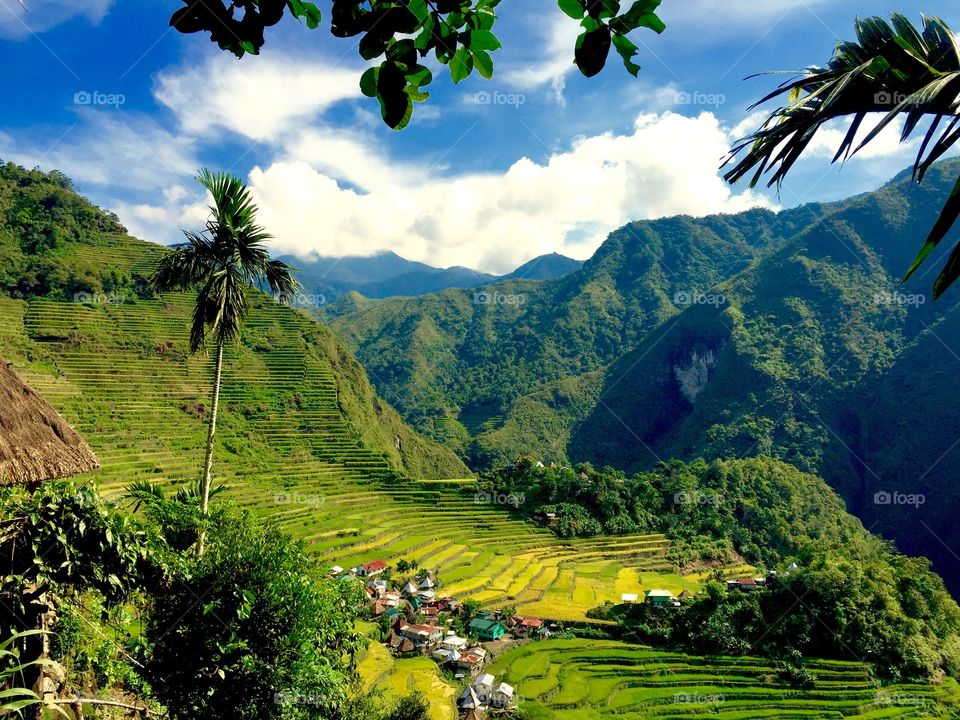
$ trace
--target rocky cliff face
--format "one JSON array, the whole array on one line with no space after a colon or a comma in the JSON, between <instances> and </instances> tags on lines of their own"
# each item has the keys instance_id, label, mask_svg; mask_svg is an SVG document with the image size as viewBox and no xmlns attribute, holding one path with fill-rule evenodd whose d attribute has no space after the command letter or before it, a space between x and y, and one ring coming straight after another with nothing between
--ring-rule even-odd
<instances>
[{"instance_id":1,"label":"rocky cliff face","mask_svg":"<svg viewBox=\"0 0 960 720\"><path fill-rule=\"evenodd\" d=\"M707 385L711 372L716 365L718 352L715 353L714 349L697 347L691 349L688 362L673 364L673 374L678 384L680 393L692 406L695 402L697 397Z\"/></svg>"}]
</instances>

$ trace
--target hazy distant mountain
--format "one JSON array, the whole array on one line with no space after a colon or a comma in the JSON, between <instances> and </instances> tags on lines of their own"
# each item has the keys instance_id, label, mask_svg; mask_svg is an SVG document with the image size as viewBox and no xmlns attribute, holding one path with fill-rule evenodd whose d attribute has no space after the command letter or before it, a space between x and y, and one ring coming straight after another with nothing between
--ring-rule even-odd
<instances>
[{"instance_id":1,"label":"hazy distant mountain","mask_svg":"<svg viewBox=\"0 0 960 720\"><path fill-rule=\"evenodd\" d=\"M298 269L298 277L307 293L324 295L331 303L347 292L355 291L367 298L377 299L398 296L415 296L438 292L452 288L474 288L509 279L551 280L562 277L578 269L582 262L554 253L534 258L507 275L499 276L460 266L438 268L419 262L408 260L392 252L388 251L371 256L321 257L308 260L287 256L280 258Z\"/></svg>"}]
</instances>

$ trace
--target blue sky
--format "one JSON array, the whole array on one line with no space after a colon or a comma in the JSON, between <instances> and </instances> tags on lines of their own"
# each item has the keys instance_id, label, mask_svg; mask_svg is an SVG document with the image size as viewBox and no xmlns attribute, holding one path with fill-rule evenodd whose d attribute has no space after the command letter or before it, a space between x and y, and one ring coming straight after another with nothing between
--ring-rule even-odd
<instances>
[{"instance_id":1,"label":"blue sky","mask_svg":"<svg viewBox=\"0 0 960 720\"><path fill-rule=\"evenodd\" d=\"M503 0L497 32L505 47L495 54L496 74L491 82L474 76L456 88L438 67L429 103L418 107L411 127L396 133L380 123L376 102L360 96L356 83L365 66L352 43L286 20L270 32L262 55L238 60L220 51L202 35L180 35L166 26L180 0L23 0L0 0L0 55L6 68L0 123L0 159L66 171L89 198L116 212L135 235L160 242L176 241L180 229L202 223L205 199L191 179L199 165L231 170L252 183L278 250L305 255L367 254L386 249L436 265L464 265L502 272L542 252L557 251L586 258L610 230L629 220L681 213L733 212L753 205L786 206L841 197L876 187L910 162L912 148L899 146L892 135L841 170L828 164L842 127L827 133L797 168L780 197L722 184L716 170L730 140L757 122L746 108L776 82L776 78L742 79L765 70L791 70L828 59L838 40L851 36L854 17L900 10L918 21L921 12L938 13L960 27L960 11L904 0L893 3L846 0L665 0L660 11L669 28L662 36L638 30L640 79L631 78L614 56L599 77L583 79L571 64L576 24L561 14L553 0Z\"/></svg>"}]
</instances>

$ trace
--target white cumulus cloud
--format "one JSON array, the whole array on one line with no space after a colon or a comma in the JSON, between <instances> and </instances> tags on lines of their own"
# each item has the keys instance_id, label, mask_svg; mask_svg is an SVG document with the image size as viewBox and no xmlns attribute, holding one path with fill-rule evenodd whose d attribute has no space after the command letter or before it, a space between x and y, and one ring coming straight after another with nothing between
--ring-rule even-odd
<instances>
[{"instance_id":1,"label":"white cumulus cloud","mask_svg":"<svg viewBox=\"0 0 960 720\"><path fill-rule=\"evenodd\" d=\"M388 248L406 257L440 266L465 265L492 272L504 272L543 252L557 251L586 258L611 230L631 220L687 213L700 215L717 212L735 212L767 202L748 191L734 192L718 177L717 165L727 148L727 133L712 113L690 118L670 113L661 115L640 114L630 135L605 134L577 139L569 148L539 163L523 157L502 173L466 174L407 186L402 173L392 178L388 169L375 188L366 193L346 186L302 160L281 161L252 171L249 178L261 207L263 223L274 233L276 249L301 256L320 255L371 254Z\"/></svg>"},{"instance_id":2,"label":"white cumulus cloud","mask_svg":"<svg viewBox=\"0 0 960 720\"><path fill-rule=\"evenodd\" d=\"M216 129L227 129L252 140L273 141L290 131L298 122L315 117L341 101L360 97L358 68L338 67L333 62L309 61L282 55L273 55L256 58L256 62L241 62L223 52L201 65L175 68L158 76L154 90L156 99L175 113L183 131L197 135L204 135Z\"/></svg>"}]
</instances>

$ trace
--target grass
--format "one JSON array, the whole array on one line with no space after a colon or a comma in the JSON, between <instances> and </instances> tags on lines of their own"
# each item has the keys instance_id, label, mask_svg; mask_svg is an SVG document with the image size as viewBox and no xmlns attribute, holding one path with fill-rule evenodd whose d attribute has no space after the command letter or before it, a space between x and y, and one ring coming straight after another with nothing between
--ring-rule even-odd
<instances>
[{"instance_id":1,"label":"grass","mask_svg":"<svg viewBox=\"0 0 960 720\"><path fill-rule=\"evenodd\" d=\"M566 720L576 718L629 720L655 718L664 720L704 716L734 720L771 717L804 718L948 718L960 699L960 689L954 679L946 678L941 685L908 684L881 686L872 680L866 665L852 662L809 660L807 666L817 679L815 688L805 692L779 682L776 670L762 659L747 657L695 657L611 641L577 639L531 643L502 655L488 670L515 687L530 717L548 720Z\"/></svg>"},{"instance_id":2,"label":"grass","mask_svg":"<svg viewBox=\"0 0 960 720\"><path fill-rule=\"evenodd\" d=\"M430 720L457 720L456 698L459 693L458 688L443 678L436 663L432 659L424 657L394 659L384 645L371 641L358 664L358 671L365 690L380 689L387 697L394 698L419 690L430 702ZM360 629L369 637L375 628L371 623L362 623Z\"/></svg>"}]
</instances>

